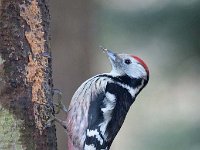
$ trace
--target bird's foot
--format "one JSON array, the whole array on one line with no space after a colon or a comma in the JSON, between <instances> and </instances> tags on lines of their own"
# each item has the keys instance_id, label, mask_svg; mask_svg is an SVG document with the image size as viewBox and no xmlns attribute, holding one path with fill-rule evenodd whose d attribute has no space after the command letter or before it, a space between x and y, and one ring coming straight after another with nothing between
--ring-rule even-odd
<instances>
[{"instance_id":1,"label":"bird's foot","mask_svg":"<svg viewBox=\"0 0 200 150\"><path fill-rule=\"evenodd\" d=\"M65 129L67 129L67 127L66 122L61 120L62 119L59 119L52 114L49 119L50 120L47 120L45 127L46 128L51 127L53 124L53 122L57 122L59 124Z\"/></svg>"},{"instance_id":2,"label":"bird's foot","mask_svg":"<svg viewBox=\"0 0 200 150\"><path fill-rule=\"evenodd\" d=\"M60 90L56 89L54 89L54 96L57 96L56 101L57 99L57 103L53 103L55 107L55 114L59 114L61 110L65 112L66 114L68 111L66 107L63 103L62 100L62 92Z\"/></svg>"}]
</instances>

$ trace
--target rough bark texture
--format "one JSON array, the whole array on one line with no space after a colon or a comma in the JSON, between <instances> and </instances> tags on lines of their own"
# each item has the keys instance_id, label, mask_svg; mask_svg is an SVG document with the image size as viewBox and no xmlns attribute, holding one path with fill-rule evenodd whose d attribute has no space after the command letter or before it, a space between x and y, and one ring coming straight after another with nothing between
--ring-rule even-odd
<instances>
[{"instance_id":1,"label":"rough bark texture","mask_svg":"<svg viewBox=\"0 0 200 150\"><path fill-rule=\"evenodd\" d=\"M49 44L49 17L48 2L44 0L1 0L0 4L1 10L0 15L0 50L1 56L4 61L3 66L3 72L1 72L1 78L0 113L0 149L26 149L31 150L36 149L40 150L51 149L57 149L56 138L56 133L55 126L45 128L46 123L53 112L52 97L53 89L52 78L51 55Z\"/></svg>"}]
</instances>

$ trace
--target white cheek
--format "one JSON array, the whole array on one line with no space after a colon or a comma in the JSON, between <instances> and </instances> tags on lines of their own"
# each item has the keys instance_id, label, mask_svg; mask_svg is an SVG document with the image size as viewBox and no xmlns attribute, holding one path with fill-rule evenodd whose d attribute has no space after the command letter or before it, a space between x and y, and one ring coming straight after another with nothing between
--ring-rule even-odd
<instances>
[{"instance_id":1,"label":"white cheek","mask_svg":"<svg viewBox=\"0 0 200 150\"><path fill-rule=\"evenodd\" d=\"M126 67L125 73L129 76L133 77L134 78L142 78L146 76L146 72L144 68L140 65L136 64L138 65L135 64L131 64L133 65Z\"/></svg>"}]
</instances>

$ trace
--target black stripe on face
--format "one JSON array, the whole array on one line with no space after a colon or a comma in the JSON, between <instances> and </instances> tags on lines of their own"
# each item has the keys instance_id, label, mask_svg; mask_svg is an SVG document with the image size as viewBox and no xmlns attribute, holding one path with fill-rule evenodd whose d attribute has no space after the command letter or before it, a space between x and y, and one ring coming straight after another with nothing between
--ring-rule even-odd
<instances>
[{"instance_id":1,"label":"black stripe on face","mask_svg":"<svg viewBox=\"0 0 200 150\"><path fill-rule=\"evenodd\" d=\"M140 79L135 78L131 78L127 75L118 76L114 77L110 75L106 74L102 74L102 75L97 76L100 77L107 77L117 82L128 85L129 86L134 89L141 85L143 79L139 78Z\"/></svg>"}]
</instances>

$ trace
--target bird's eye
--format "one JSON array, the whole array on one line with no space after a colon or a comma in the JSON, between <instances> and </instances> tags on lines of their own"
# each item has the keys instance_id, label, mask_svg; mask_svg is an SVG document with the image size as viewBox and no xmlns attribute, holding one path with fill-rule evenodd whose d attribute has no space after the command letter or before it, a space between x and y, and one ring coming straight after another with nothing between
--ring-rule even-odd
<instances>
[{"instance_id":1,"label":"bird's eye","mask_svg":"<svg viewBox=\"0 0 200 150\"><path fill-rule=\"evenodd\" d=\"M125 63L127 64L131 64L131 60L129 59L125 59Z\"/></svg>"}]
</instances>

